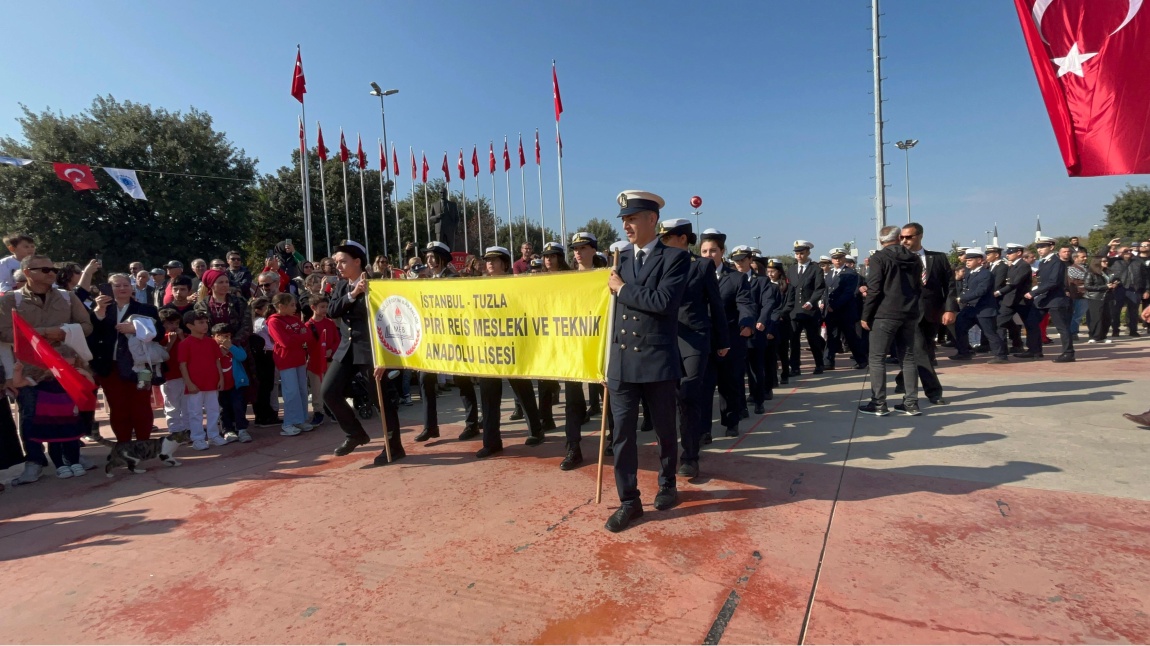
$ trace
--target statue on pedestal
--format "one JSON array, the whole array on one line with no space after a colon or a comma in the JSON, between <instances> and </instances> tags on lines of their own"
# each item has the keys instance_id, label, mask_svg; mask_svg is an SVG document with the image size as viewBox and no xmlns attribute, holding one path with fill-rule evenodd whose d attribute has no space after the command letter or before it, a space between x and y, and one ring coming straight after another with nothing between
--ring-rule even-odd
<instances>
[{"instance_id":1,"label":"statue on pedestal","mask_svg":"<svg viewBox=\"0 0 1150 646\"><path fill-rule=\"evenodd\" d=\"M434 236L433 240L443 242L451 248L455 248L455 240L456 230L459 223L459 210L456 204L448 199L448 192L445 186L440 191L440 201L430 206L430 222L433 228Z\"/></svg>"}]
</instances>

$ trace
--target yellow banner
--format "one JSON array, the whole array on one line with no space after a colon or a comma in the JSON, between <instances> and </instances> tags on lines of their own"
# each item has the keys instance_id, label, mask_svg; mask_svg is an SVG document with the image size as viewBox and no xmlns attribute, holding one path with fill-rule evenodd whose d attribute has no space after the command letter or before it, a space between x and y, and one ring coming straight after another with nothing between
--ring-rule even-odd
<instances>
[{"instance_id":1,"label":"yellow banner","mask_svg":"<svg viewBox=\"0 0 1150 646\"><path fill-rule=\"evenodd\" d=\"M407 280L370 280L367 288L376 365L446 374L547 379L595 382L603 381L604 357L608 331L609 294L606 271L567 272L498 277Z\"/></svg>"}]
</instances>

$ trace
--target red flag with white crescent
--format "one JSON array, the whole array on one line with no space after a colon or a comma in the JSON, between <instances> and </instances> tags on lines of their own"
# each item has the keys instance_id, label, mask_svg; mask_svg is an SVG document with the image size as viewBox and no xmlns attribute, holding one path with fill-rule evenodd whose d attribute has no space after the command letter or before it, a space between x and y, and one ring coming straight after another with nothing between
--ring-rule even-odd
<instances>
[{"instance_id":1,"label":"red flag with white crescent","mask_svg":"<svg viewBox=\"0 0 1150 646\"><path fill-rule=\"evenodd\" d=\"M381 172L387 171L388 166L388 162L386 152L383 145L381 140L378 140L379 148L379 155Z\"/></svg>"},{"instance_id":2,"label":"red flag with white crescent","mask_svg":"<svg viewBox=\"0 0 1150 646\"><path fill-rule=\"evenodd\" d=\"M441 168L444 174L446 182L449 186L451 177L450 176L450 172L448 160L448 155L446 151L445 151L443 160Z\"/></svg>"},{"instance_id":3,"label":"red flag with white crescent","mask_svg":"<svg viewBox=\"0 0 1150 646\"><path fill-rule=\"evenodd\" d=\"M365 169L368 165L366 155L363 150L362 145L362 139L358 132L357 135L357 149L358 165L361 170Z\"/></svg>"},{"instance_id":4,"label":"red flag with white crescent","mask_svg":"<svg viewBox=\"0 0 1150 646\"><path fill-rule=\"evenodd\" d=\"M318 156L322 161L326 161L328 151L325 147L322 132L322 128L317 121L317 127L318 133L317 138Z\"/></svg>"},{"instance_id":5,"label":"red flag with white crescent","mask_svg":"<svg viewBox=\"0 0 1150 646\"><path fill-rule=\"evenodd\" d=\"M94 391L94 384L87 379L67 360L62 357L56 349L17 313L14 309L12 313L13 333L13 349L16 360L25 365L32 365L51 372L61 386L81 411L95 411L96 399Z\"/></svg>"},{"instance_id":6,"label":"red flag with white crescent","mask_svg":"<svg viewBox=\"0 0 1150 646\"><path fill-rule=\"evenodd\" d=\"M414 155L413 149L409 148L410 157L411 161L411 177L413 182L417 179L418 173L416 159Z\"/></svg>"},{"instance_id":7,"label":"red flag with white crescent","mask_svg":"<svg viewBox=\"0 0 1150 646\"><path fill-rule=\"evenodd\" d=\"M302 117L298 117L299 127L299 145L301 156L301 164L306 158L305 129L304 125L302 121Z\"/></svg>"},{"instance_id":8,"label":"red flag with white crescent","mask_svg":"<svg viewBox=\"0 0 1150 646\"><path fill-rule=\"evenodd\" d=\"M508 145L506 138L505 139L505 147L503 153L504 170L507 172L510 170L511 166L511 161L510 161Z\"/></svg>"},{"instance_id":9,"label":"red flag with white crescent","mask_svg":"<svg viewBox=\"0 0 1150 646\"><path fill-rule=\"evenodd\" d=\"M563 111L563 107L557 79L557 74L555 65L553 61L553 95L555 114L555 118L558 123L560 120L560 116Z\"/></svg>"},{"instance_id":10,"label":"red flag with white crescent","mask_svg":"<svg viewBox=\"0 0 1150 646\"><path fill-rule=\"evenodd\" d=\"M1067 172L1071 176L1089 176L1150 173L1150 83L1145 82L1150 76L1150 10L1143 10L1143 0L1092 2L1086 0L1014 0L1024 37Z\"/></svg>"},{"instance_id":11,"label":"red flag with white crescent","mask_svg":"<svg viewBox=\"0 0 1150 646\"><path fill-rule=\"evenodd\" d=\"M477 146L473 146L472 167L473 165L473 177L477 177L480 171L479 161L477 154Z\"/></svg>"},{"instance_id":12,"label":"red flag with white crescent","mask_svg":"<svg viewBox=\"0 0 1150 646\"><path fill-rule=\"evenodd\" d=\"M396 175L398 175L399 171L398 159L395 147L393 142L392 151L392 167Z\"/></svg>"},{"instance_id":13,"label":"red flag with white crescent","mask_svg":"<svg viewBox=\"0 0 1150 646\"><path fill-rule=\"evenodd\" d=\"M428 181L428 173L430 169L429 165L426 158L426 154L424 152L422 155L422 182L425 183Z\"/></svg>"},{"instance_id":14,"label":"red flag with white crescent","mask_svg":"<svg viewBox=\"0 0 1150 646\"><path fill-rule=\"evenodd\" d=\"M53 164L53 168L58 178L70 183L74 190L78 191L98 188L90 167L86 165L78 164L69 164L57 162Z\"/></svg>"},{"instance_id":15,"label":"red flag with white crescent","mask_svg":"<svg viewBox=\"0 0 1150 646\"><path fill-rule=\"evenodd\" d=\"M535 136L535 157L537 165L541 165L541 152L540 147L539 134L538 129L536 129Z\"/></svg>"},{"instance_id":16,"label":"red flag with white crescent","mask_svg":"<svg viewBox=\"0 0 1150 646\"><path fill-rule=\"evenodd\" d=\"M466 171L464 163L463 150L464 149L460 149L457 167L458 174L461 181L466 179Z\"/></svg>"},{"instance_id":17,"label":"red flag with white crescent","mask_svg":"<svg viewBox=\"0 0 1150 646\"><path fill-rule=\"evenodd\" d=\"M340 158L342 162L346 164L348 161L350 156L350 152L346 145L344 134L341 127L340 132Z\"/></svg>"},{"instance_id":18,"label":"red flag with white crescent","mask_svg":"<svg viewBox=\"0 0 1150 646\"><path fill-rule=\"evenodd\" d=\"M306 85L304 73L302 66L301 52L297 45L297 58L295 64L291 89L291 95L295 98L302 104L304 101L304 95L306 92Z\"/></svg>"},{"instance_id":19,"label":"red flag with white crescent","mask_svg":"<svg viewBox=\"0 0 1150 646\"><path fill-rule=\"evenodd\" d=\"M489 144L489 170L490 174L494 174L496 170L496 160L495 155L493 149L493 142Z\"/></svg>"},{"instance_id":20,"label":"red flag with white crescent","mask_svg":"<svg viewBox=\"0 0 1150 646\"><path fill-rule=\"evenodd\" d=\"M519 136L519 145L518 150L520 167L522 168L526 163L521 133Z\"/></svg>"}]
</instances>

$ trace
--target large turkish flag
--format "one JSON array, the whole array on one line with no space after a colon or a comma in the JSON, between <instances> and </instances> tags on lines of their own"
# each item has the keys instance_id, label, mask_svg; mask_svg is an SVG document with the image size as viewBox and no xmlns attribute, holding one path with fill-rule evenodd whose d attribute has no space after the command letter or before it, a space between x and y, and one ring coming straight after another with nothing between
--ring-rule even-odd
<instances>
[{"instance_id":1,"label":"large turkish flag","mask_svg":"<svg viewBox=\"0 0 1150 646\"><path fill-rule=\"evenodd\" d=\"M1150 173L1150 9L1143 11L1143 0L1015 0L1023 33L1066 168L1070 176L1089 176Z\"/></svg>"}]
</instances>

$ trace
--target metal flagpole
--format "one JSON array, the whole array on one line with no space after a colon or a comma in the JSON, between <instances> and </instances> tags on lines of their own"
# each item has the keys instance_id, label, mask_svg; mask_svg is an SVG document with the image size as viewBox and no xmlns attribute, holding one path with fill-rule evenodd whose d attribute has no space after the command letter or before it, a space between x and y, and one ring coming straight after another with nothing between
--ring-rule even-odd
<instances>
[{"instance_id":1,"label":"metal flagpole","mask_svg":"<svg viewBox=\"0 0 1150 646\"><path fill-rule=\"evenodd\" d=\"M382 140L378 140L380 148L381 170L379 174L381 203L381 223L383 235L383 255L388 257L387 234L386 209L387 200L384 193L384 173L381 167L386 165L386 151L383 146Z\"/></svg>"},{"instance_id":2,"label":"metal flagpole","mask_svg":"<svg viewBox=\"0 0 1150 646\"><path fill-rule=\"evenodd\" d=\"M879 234L886 225L885 214L885 175L882 106L882 89L880 45L880 19L879 0L872 0L872 44L874 96L876 185L875 198L876 244L878 244Z\"/></svg>"},{"instance_id":3,"label":"metal flagpole","mask_svg":"<svg viewBox=\"0 0 1150 646\"><path fill-rule=\"evenodd\" d=\"M525 185L524 180L524 169L525 163L520 163L521 187L521 194L523 211L524 227L524 241L529 242L528 226L526 210ZM519 149L521 162L525 162L522 153L522 137L520 132L519 135ZM540 250L542 246L546 242L545 239L541 244Z\"/></svg>"},{"instance_id":4,"label":"metal flagpole","mask_svg":"<svg viewBox=\"0 0 1150 646\"><path fill-rule=\"evenodd\" d=\"M558 121L556 121L557 144L558 156L558 176L560 209L560 221L561 235L563 240L567 240L567 232L565 220L565 205L563 175L561 134Z\"/></svg>"},{"instance_id":5,"label":"metal flagpole","mask_svg":"<svg viewBox=\"0 0 1150 646\"><path fill-rule=\"evenodd\" d=\"M416 200L415 186L416 172L416 167L413 148L409 147L412 168L411 181L412 188L411 195L412 210L413 234L413 242L417 255L419 250L417 221L415 200ZM400 254L404 253L401 248Z\"/></svg>"},{"instance_id":6,"label":"metal flagpole","mask_svg":"<svg viewBox=\"0 0 1150 646\"><path fill-rule=\"evenodd\" d=\"M485 248L483 242L482 221L481 194L478 176L478 172L475 172L474 178L476 183L476 188L477 200L476 205L479 247L478 253L482 256L485 251ZM479 170L473 166L473 171Z\"/></svg>"},{"instance_id":7,"label":"metal flagpole","mask_svg":"<svg viewBox=\"0 0 1150 646\"><path fill-rule=\"evenodd\" d=\"M537 127L536 132L537 169L538 178L541 227L541 237L546 238L544 218L544 205L541 170L541 164L538 157L539 143L538 137L539 135ZM568 243L565 239L560 241L561 243L566 244Z\"/></svg>"},{"instance_id":8,"label":"metal flagpole","mask_svg":"<svg viewBox=\"0 0 1150 646\"><path fill-rule=\"evenodd\" d=\"M424 177L422 182L425 201L425 224L427 236L427 240L429 244L432 241L430 229L430 220L426 175L426 171L424 171ZM424 165L426 165L426 158L425 151L421 151Z\"/></svg>"},{"instance_id":9,"label":"metal flagpole","mask_svg":"<svg viewBox=\"0 0 1150 646\"><path fill-rule=\"evenodd\" d=\"M312 258L311 251L312 242L310 228L310 220L308 204L308 181L307 170L306 137L305 118L302 114L303 109L301 104L301 116L299 119L300 141L300 161L301 183L301 200L304 219L305 252L310 260Z\"/></svg>"},{"instance_id":10,"label":"metal flagpole","mask_svg":"<svg viewBox=\"0 0 1150 646\"><path fill-rule=\"evenodd\" d=\"M492 201L493 226L494 234L494 245L499 247L498 207L497 209L496 189L494 175L494 167L491 167ZM494 155L493 150L493 142L491 142L491 148L489 148L492 159Z\"/></svg>"},{"instance_id":11,"label":"metal flagpole","mask_svg":"<svg viewBox=\"0 0 1150 646\"><path fill-rule=\"evenodd\" d=\"M514 254L512 211L510 194L509 173L509 160L505 165L505 175L507 202L508 224L508 249ZM505 135L505 156L507 155L508 147L508 141Z\"/></svg>"},{"instance_id":12,"label":"metal flagpole","mask_svg":"<svg viewBox=\"0 0 1150 646\"><path fill-rule=\"evenodd\" d=\"M325 230L327 249L327 256L331 257L331 247L330 224L326 202L326 194L324 176L324 170L325 160L321 157L319 162L320 168L321 198L324 214ZM317 120L317 129L321 127ZM321 152L325 158L326 153Z\"/></svg>"},{"instance_id":13,"label":"metal flagpole","mask_svg":"<svg viewBox=\"0 0 1150 646\"><path fill-rule=\"evenodd\" d=\"M350 213L347 180L347 163L345 160L342 164L343 168L343 180L345 212L346 225L345 234L349 240L351 235L350 222ZM341 136L341 143L342 141L342 134Z\"/></svg>"},{"instance_id":14,"label":"metal flagpole","mask_svg":"<svg viewBox=\"0 0 1150 646\"><path fill-rule=\"evenodd\" d=\"M463 215L465 254L469 253L469 246L467 220L467 202L465 177L466 173L463 163L463 150L460 149L459 163L458 168L461 175L461 197L463 204Z\"/></svg>"},{"instance_id":15,"label":"metal flagpole","mask_svg":"<svg viewBox=\"0 0 1150 646\"><path fill-rule=\"evenodd\" d=\"M399 204L397 200L397 181L400 174L398 167L398 160L395 151L394 144L392 144L391 152L392 156L392 166L394 166L395 178L393 181L389 172L388 181L391 182L391 187L392 204L395 211L395 227L397 238L397 259L402 260L401 255L403 252L403 247L401 238L401 234L399 210Z\"/></svg>"},{"instance_id":16,"label":"metal flagpole","mask_svg":"<svg viewBox=\"0 0 1150 646\"><path fill-rule=\"evenodd\" d=\"M368 220L366 206L366 198L364 177L365 173L366 161L363 157L361 138L357 132L357 139L359 142L357 150L359 159L359 172L361 188L361 195L362 217L364 229L364 238L363 242L367 256L371 259L368 240L369 236L368 231Z\"/></svg>"}]
</instances>

